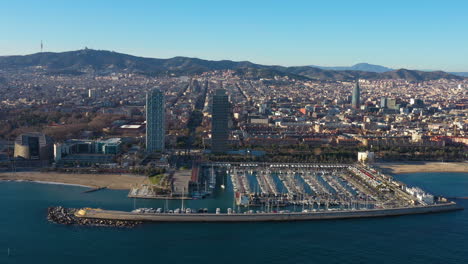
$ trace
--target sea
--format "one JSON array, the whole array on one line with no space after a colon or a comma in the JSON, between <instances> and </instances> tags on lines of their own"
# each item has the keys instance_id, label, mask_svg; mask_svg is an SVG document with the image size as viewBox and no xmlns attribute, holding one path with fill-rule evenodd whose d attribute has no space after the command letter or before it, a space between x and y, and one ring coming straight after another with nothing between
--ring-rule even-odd
<instances>
[{"instance_id":1,"label":"sea","mask_svg":"<svg viewBox=\"0 0 468 264\"><path fill-rule=\"evenodd\" d=\"M149 223L133 228L115 228L57 225L45 219L48 206L87 207L126 210L142 207L181 207L181 201L129 199L126 191L112 190L103 190L91 193L82 193L88 188L73 186L25 182L0 182L0 263L68 263L238 263L427 263L459 264L468 263L468 210L445 213L366 219L328 220L305 222L259 223ZM448 197L468 197L468 173L413 173L394 176L410 186L418 186L431 193ZM232 185L220 190L211 198L186 202L185 207L215 209L232 207ZM457 199L458 203L468 209L468 200Z\"/></svg>"}]
</instances>

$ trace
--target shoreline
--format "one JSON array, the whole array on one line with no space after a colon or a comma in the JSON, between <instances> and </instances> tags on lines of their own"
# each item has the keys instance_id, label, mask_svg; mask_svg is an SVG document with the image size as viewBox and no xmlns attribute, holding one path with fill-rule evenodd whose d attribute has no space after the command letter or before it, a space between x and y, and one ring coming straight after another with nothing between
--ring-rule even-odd
<instances>
[{"instance_id":1,"label":"shoreline","mask_svg":"<svg viewBox=\"0 0 468 264\"><path fill-rule=\"evenodd\" d=\"M47 184L67 185L88 188L98 188L105 187L109 189L122 190L129 190L135 186L149 183L148 177L135 175L127 174L72 174L52 172L26 171L12 173L8 172L0 172L0 181L33 182ZM468 162L377 162L369 165L376 167L384 173L392 175L398 174L421 173L435 173L439 172L454 173L468 173Z\"/></svg>"},{"instance_id":2,"label":"shoreline","mask_svg":"<svg viewBox=\"0 0 468 264\"><path fill-rule=\"evenodd\" d=\"M371 164L370 165L375 167L385 173L393 175L397 174L418 173L435 173L439 172L452 173L468 173L468 162L432 162L416 161L414 162L379 162Z\"/></svg>"},{"instance_id":3,"label":"shoreline","mask_svg":"<svg viewBox=\"0 0 468 264\"><path fill-rule=\"evenodd\" d=\"M23 171L14 173L6 172L0 173L0 181L34 182L45 184L51 184L66 185L89 188L100 188L105 187L109 189L120 190L129 190L133 187L142 184L147 184L149 181L146 176L142 176L127 174L73 174L50 172L28 171Z\"/></svg>"},{"instance_id":4,"label":"shoreline","mask_svg":"<svg viewBox=\"0 0 468 264\"><path fill-rule=\"evenodd\" d=\"M94 187L87 185L75 184L59 182L44 181L30 180L10 180L2 179L0 182L26 182L42 184L59 185L67 186L71 186L87 188L94 188Z\"/></svg>"}]
</instances>

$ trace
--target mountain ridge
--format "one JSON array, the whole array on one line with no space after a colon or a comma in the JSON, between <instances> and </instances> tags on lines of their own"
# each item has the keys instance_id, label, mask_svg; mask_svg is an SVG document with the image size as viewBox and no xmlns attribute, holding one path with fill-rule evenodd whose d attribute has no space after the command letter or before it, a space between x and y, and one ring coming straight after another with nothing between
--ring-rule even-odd
<instances>
[{"instance_id":1,"label":"mountain ridge","mask_svg":"<svg viewBox=\"0 0 468 264\"><path fill-rule=\"evenodd\" d=\"M366 63L358 63L352 66L327 66L309 65L312 67L328 70L342 71L351 70L360 71L375 72L382 73L391 71L395 71L395 69L394 69L379 65ZM468 72L446 72L457 76L464 77L468 77ZM434 70L420 69L416 71L429 72L438 72L441 70Z\"/></svg>"},{"instance_id":2,"label":"mountain ridge","mask_svg":"<svg viewBox=\"0 0 468 264\"><path fill-rule=\"evenodd\" d=\"M358 78L367 79L388 79L401 78L410 81L423 81L443 78L450 79L463 79L463 77L440 71L434 72L428 72L402 69L382 72L355 70L333 70L307 66L298 66L288 67L276 65L264 65L253 63L249 61L215 60L208 60L179 56L165 59L141 57L112 51L103 50L83 49L83 50L60 52L45 52L26 55L0 56L0 69L16 70L31 67L41 67L49 74L77 74L91 72L101 74L112 72L129 72L153 75L185 75L200 74L204 72L216 70L234 70L237 74L254 78L263 76L270 77L276 75L289 76L293 78L305 78L319 80L350 81ZM379 65L361 63L353 66L363 69L367 67L374 67Z\"/></svg>"}]
</instances>

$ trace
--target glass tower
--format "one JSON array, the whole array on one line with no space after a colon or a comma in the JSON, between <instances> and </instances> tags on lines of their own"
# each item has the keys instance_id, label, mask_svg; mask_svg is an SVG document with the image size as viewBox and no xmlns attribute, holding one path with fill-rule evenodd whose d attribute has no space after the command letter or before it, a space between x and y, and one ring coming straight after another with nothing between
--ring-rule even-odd
<instances>
[{"instance_id":1,"label":"glass tower","mask_svg":"<svg viewBox=\"0 0 468 264\"><path fill-rule=\"evenodd\" d=\"M214 94L212 99L212 153L225 153L228 149L228 139L229 133L228 122L230 111L230 106L228 96L224 89L217 89Z\"/></svg>"},{"instance_id":2,"label":"glass tower","mask_svg":"<svg viewBox=\"0 0 468 264\"><path fill-rule=\"evenodd\" d=\"M387 98L385 97L381 97L380 104L380 108L387 108Z\"/></svg>"},{"instance_id":3,"label":"glass tower","mask_svg":"<svg viewBox=\"0 0 468 264\"><path fill-rule=\"evenodd\" d=\"M360 106L360 92L359 81L357 81L352 93L352 107L356 109L358 109Z\"/></svg>"},{"instance_id":4,"label":"glass tower","mask_svg":"<svg viewBox=\"0 0 468 264\"><path fill-rule=\"evenodd\" d=\"M149 153L160 151L164 151L165 139L165 104L164 93L156 88L146 93L146 148Z\"/></svg>"}]
</instances>

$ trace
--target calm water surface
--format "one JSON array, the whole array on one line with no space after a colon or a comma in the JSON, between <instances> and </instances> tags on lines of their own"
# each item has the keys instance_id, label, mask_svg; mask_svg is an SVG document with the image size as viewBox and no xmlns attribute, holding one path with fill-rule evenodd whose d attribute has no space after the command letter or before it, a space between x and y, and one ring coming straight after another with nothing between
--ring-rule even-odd
<instances>
[{"instance_id":1,"label":"calm water surface","mask_svg":"<svg viewBox=\"0 0 468 264\"><path fill-rule=\"evenodd\" d=\"M215 224L211 223L180 223L146 224L133 229L127 229L63 226L50 223L46 220L46 210L48 206L61 205L69 207L99 207L113 209L130 210L134 208L134 200L126 198L127 191L106 190L87 194L81 193L87 188L33 183L0 182L0 263L138 263L150 263L219 263L468 263L468 210L449 213L368 219L314 221L316 222ZM452 197L468 196L468 173L417 173L396 176L409 185L418 186L432 193ZM211 209L232 207L232 194L228 185L228 190L216 193L217 199L190 201L187 206L194 208L207 207ZM166 201L136 200L136 207L164 207ZM180 207L180 202L170 201L169 207ZM468 200L457 200L462 205L468 208ZM6 255L10 247L10 257Z\"/></svg>"}]
</instances>

